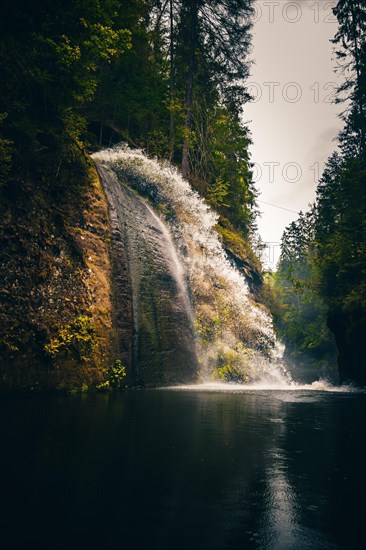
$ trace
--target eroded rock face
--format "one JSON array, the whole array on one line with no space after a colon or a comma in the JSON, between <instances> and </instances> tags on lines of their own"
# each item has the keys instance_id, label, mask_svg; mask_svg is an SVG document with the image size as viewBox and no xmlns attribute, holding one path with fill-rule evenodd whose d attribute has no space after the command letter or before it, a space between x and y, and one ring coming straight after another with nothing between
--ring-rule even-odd
<instances>
[{"instance_id":1,"label":"eroded rock face","mask_svg":"<svg viewBox=\"0 0 366 550\"><path fill-rule=\"evenodd\" d=\"M99 166L98 170L102 179L109 201L112 226L115 298L115 322L117 330L117 338L121 359L130 372L131 382L135 384L154 385L162 385L191 382L195 380L198 368L195 350L195 339L193 327L193 317L186 291L182 267L177 256L169 233L163 223L144 200L126 186L107 168Z\"/></svg>"},{"instance_id":2,"label":"eroded rock face","mask_svg":"<svg viewBox=\"0 0 366 550\"><path fill-rule=\"evenodd\" d=\"M330 328L335 336L337 346L339 353L338 358L338 362L340 378L341 383L354 383L358 385L366 385L365 339L366 331L366 321L363 309L353 309L348 311L338 308L330 312L328 323Z\"/></svg>"},{"instance_id":3,"label":"eroded rock face","mask_svg":"<svg viewBox=\"0 0 366 550\"><path fill-rule=\"evenodd\" d=\"M110 227L107 201L96 171L86 162L79 173L74 165L56 181L49 179L39 181L34 175L25 181L17 183L17 195L2 197L0 206L0 393L16 391L73 390L95 386L105 381L105 374L113 361L110 283L111 275L109 244ZM61 338L67 333L68 339Z\"/></svg>"}]
</instances>

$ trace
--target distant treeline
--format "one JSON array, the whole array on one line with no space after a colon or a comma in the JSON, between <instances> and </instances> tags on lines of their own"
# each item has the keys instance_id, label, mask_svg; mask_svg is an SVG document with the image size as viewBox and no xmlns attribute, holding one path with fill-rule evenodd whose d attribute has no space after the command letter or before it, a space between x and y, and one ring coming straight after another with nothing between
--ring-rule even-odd
<instances>
[{"instance_id":1,"label":"distant treeline","mask_svg":"<svg viewBox=\"0 0 366 550\"><path fill-rule=\"evenodd\" d=\"M301 213L298 219L287 227L282 238L282 250L277 273L272 276L272 307L278 320L279 331L291 354L298 358L309 353L318 364L328 365L333 359L332 330L338 348L341 379L366 384L366 366L364 358L364 345L366 334L366 116L366 3L362 0L339 0L333 11L338 21L338 30L333 40L336 52L336 71L342 75L342 83L337 90L337 102L343 104L342 116L344 127L339 136L339 148L329 158L317 188L315 202L307 213Z\"/></svg>"}]
</instances>

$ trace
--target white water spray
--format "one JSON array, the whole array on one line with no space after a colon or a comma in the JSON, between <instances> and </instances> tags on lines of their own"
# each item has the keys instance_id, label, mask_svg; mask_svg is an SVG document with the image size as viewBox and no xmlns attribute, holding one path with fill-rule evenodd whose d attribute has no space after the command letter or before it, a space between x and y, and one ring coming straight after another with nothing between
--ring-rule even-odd
<instances>
[{"instance_id":1,"label":"white water spray","mask_svg":"<svg viewBox=\"0 0 366 550\"><path fill-rule=\"evenodd\" d=\"M198 341L198 353L202 367L202 379L208 379L214 376L228 379L236 377L246 382L290 383L291 379L282 363L283 348L276 339L273 329L271 317L263 306L254 301L245 279L228 258L214 228L218 220L218 216L171 164L147 158L141 151L123 146L95 153L94 159L100 164L112 169L119 179L148 199L160 217L162 226L167 232L166 223L174 242L172 258L176 257L175 266L184 266L184 273L177 271L183 289L188 286Z\"/></svg>"}]
</instances>

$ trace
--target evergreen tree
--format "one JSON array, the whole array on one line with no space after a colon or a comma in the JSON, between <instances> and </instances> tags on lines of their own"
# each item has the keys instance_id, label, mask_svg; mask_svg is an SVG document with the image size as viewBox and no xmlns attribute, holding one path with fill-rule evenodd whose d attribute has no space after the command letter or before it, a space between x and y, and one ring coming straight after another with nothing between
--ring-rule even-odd
<instances>
[{"instance_id":1,"label":"evergreen tree","mask_svg":"<svg viewBox=\"0 0 366 550\"><path fill-rule=\"evenodd\" d=\"M115 12L118 5L115 0L105 0L102 5L98 0L66 0L25 1L14 0L3 6L0 24L0 63L2 67L2 80L0 91L1 135L1 156L6 160L11 143L14 169L23 169L27 164L40 169L46 164L55 163L55 155L61 161L64 150L70 151L70 147L81 147L79 137L86 125L80 109L93 98L98 82L97 74L100 64L108 62L114 55L120 54L129 47L130 33L115 26Z\"/></svg>"},{"instance_id":2,"label":"evergreen tree","mask_svg":"<svg viewBox=\"0 0 366 550\"><path fill-rule=\"evenodd\" d=\"M120 0L118 27L130 30L132 37L132 49L102 66L99 76L100 83L93 102L88 106L87 113L98 142L107 145L114 139L124 138L134 145L142 146L148 153L169 159L182 167L182 172L208 201L244 233L249 234L255 225L255 192L251 177L248 149L250 138L248 131L241 121L241 114L247 95L243 84L248 72L247 56L250 38L250 20L252 0L216 2L174 0L161 2L157 0ZM222 194L225 188L225 201Z\"/></svg>"},{"instance_id":3,"label":"evergreen tree","mask_svg":"<svg viewBox=\"0 0 366 550\"><path fill-rule=\"evenodd\" d=\"M314 204L307 213L300 213L299 218L288 226L283 233L281 244L281 253L277 271L271 278L270 299L269 304L273 312L278 332L280 337L286 345L286 355L293 367L293 373L296 378L299 368L304 366L300 378L312 367L317 367L318 376L322 374L334 376L333 372L335 361L335 347L334 340L327 325L327 306L320 292L317 267L315 261L315 236L316 210Z\"/></svg>"},{"instance_id":4,"label":"evergreen tree","mask_svg":"<svg viewBox=\"0 0 366 550\"><path fill-rule=\"evenodd\" d=\"M366 109L366 6L364 0L339 0L333 11L338 21L338 30L332 42L337 45L336 54L338 62L335 72L340 72L343 77L343 83L338 87L337 103L346 102L346 108L342 115L345 122L345 129L341 132L340 139L344 154L351 157L360 155L366 161L366 147L366 125L365 121Z\"/></svg>"},{"instance_id":5,"label":"evergreen tree","mask_svg":"<svg viewBox=\"0 0 366 550\"><path fill-rule=\"evenodd\" d=\"M339 0L334 10L339 25L333 43L337 45L336 55L338 62L336 70L343 74L343 82L338 89L337 102L347 105L343 113L344 127L339 136L339 152L334 153L329 159L317 188L317 198L313 212L314 220L308 253L302 259L303 241L302 216L285 232L278 276L288 305L288 288L307 289L304 296L309 297L309 282L314 288L315 294L314 311L318 311L319 320L326 318L328 325L334 333L338 348L341 380L351 380L361 383L366 383L366 373L362 340L366 331L366 148L365 140L366 122L366 6L362 0ZM304 327L307 320L305 313L300 311L304 292L298 298L298 311ZM288 320L285 313L285 337L289 337L288 330L293 322L292 315ZM294 345L301 350L301 338ZM318 309L325 302L326 310ZM287 272L287 281L282 278Z\"/></svg>"},{"instance_id":6,"label":"evergreen tree","mask_svg":"<svg viewBox=\"0 0 366 550\"><path fill-rule=\"evenodd\" d=\"M243 82L248 75L247 55L249 50L252 7L252 0L232 0L208 2L201 0L182 0L178 8L176 59L176 70L179 66L179 78L185 115L183 135L182 158L182 173L187 177L191 170L195 171L195 166L191 164L191 153L196 141L201 141L207 130L207 106L216 102L234 117L241 113L245 100L248 99L244 89ZM204 158L202 147L200 157Z\"/></svg>"}]
</instances>

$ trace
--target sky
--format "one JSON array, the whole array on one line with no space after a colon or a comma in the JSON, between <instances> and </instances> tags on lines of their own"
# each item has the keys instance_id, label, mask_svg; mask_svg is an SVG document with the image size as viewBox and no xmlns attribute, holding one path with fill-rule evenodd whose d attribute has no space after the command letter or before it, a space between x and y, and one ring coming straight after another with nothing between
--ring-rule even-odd
<instances>
[{"instance_id":1,"label":"sky","mask_svg":"<svg viewBox=\"0 0 366 550\"><path fill-rule=\"evenodd\" d=\"M335 62L333 50L334 46L330 41L338 27L331 9L337 2L322 0L299 0L292 2L281 0L257 0L255 4L256 11L254 19L251 75L247 82L248 89L254 99L244 107L244 119L248 124L252 134L251 159L255 163L254 172L261 216L258 220L259 233L266 245L263 261L267 267L274 269L280 250L279 245L284 228L298 217L297 212L306 210L315 197L316 185L327 158L337 147L335 139L342 124L337 115L342 107L334 104L334 92L339 80L333 70ZM270 203L282 208L275 207L265 203Z\"/></svg>"}]
</instances>

